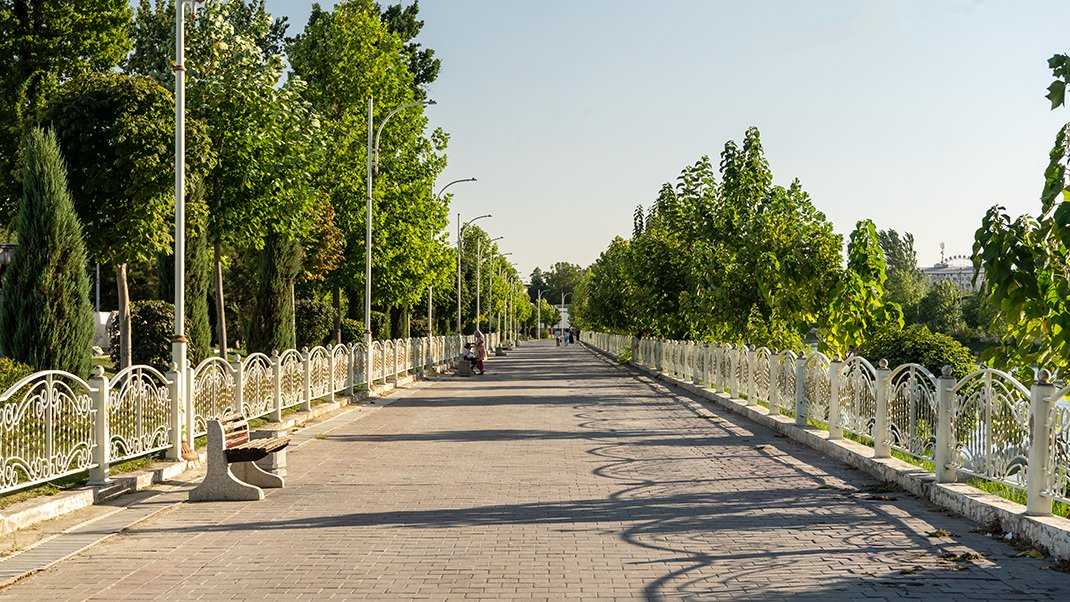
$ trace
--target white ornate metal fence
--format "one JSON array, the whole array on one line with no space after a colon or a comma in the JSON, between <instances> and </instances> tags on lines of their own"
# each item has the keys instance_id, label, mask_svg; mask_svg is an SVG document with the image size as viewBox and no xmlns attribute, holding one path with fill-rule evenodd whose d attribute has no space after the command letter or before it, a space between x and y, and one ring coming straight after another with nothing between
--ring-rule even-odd
<instances>
[{"instance_id":1,"label":"white ornate metal fence","mask_svg":"<svg viewBox=\"0 0 1070 602\"><path fill-rule=\"evenodd\" d=\"M646 367L767 408L768 414L793 416L797 425L829 429L829 439L840 439L847 433L874 448L874 458L888 458L895 452L934 471L938 482L954 482L961 474L996 482L1025 492L1029 514L1049 514L1054 500L1070 504L1070 385L1056 391L1044 369L1030 389L1005 372L981 368L957 381L947 373L937 378L920 365L909 364L889 369L885 360L876 368L860 356L842 361L814 351L805 355L729 344L700 344L583 331L582 341L615 356L627 347L632 350L631 362ZM691 361L680 360L683 349L692 350Z\"/></svg>"},{"instance_id":2,"label":"white ornate metal fence","mask_svg":"<svg viewBox=\"0 0 1070 602\"><path fill-rule=\"evenodd\" d=\"M229 361L214 356L186 369L184 376L174 370L164 374L148 366L133 366L108 379L98 366L88 381L61 371L42 371L23 378L0 395L0 494L89 470L90 482L106 481L110 464L166 450L169 458L180 458L181 444L205 433L207 421L240 410L249 418L265 417L280 421L285 408L308 409L316 399L333 399L336 394L353 395L355 390L367 390L370 383L396 382L408 374L455 364L470 336L441 337L375 342L369 354L361 344L286 351L269 356L259 352ZM486 336L488 349L498 345L497 333Z\"/></svg>"}]
</instances>

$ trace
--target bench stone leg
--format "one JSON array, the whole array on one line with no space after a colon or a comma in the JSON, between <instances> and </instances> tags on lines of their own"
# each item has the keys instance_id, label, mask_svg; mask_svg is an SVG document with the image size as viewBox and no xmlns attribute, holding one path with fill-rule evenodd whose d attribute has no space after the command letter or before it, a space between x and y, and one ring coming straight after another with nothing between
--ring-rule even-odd
<instances>
[{"instance_id":1,"label":"bench stone leg","mask_svg":"<svg viewBox=\"0 0 1070 602\"><path fill-rule=\"evenodd\" d=\"M207 501L256 501L264 498L263 490L256 486L238 480L232 473L226 461L224 449L224 438L221 423L215 419L207 422L207 462L206 475L202 483L188 493L190 502Z\"/></svg>"},{"instance_id":2,"label":"bench stone leg","mask_svg":"<svg viewBox=\"0 0 1070 602\"><path fill-rule=\"evenodd\" d=\"M254 462L239 462L230 465L232 472L236 478L250 485L265 488L280 488L284 486L284 478L265 471Z\"/></svg>"}]
</instances>

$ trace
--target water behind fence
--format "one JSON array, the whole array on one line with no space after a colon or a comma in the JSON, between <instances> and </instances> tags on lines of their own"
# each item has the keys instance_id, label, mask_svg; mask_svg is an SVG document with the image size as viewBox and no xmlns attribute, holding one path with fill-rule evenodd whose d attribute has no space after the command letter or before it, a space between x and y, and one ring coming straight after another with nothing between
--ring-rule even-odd
<instances>
[{"instance_id":1,"label":"water behind fence","mask_svg":"<svg viewBox=\"0 0 1070 602\"><path fill-rule=\"evenodd\" d=\"M24 377L0 396L0 494L89 470L91 483L105 481L110 464L166 450L168 458L180 458L183 439L192 447L192 438L205 434L208 421L240 411L249 418L266 417L277 422L286 408L308 409L317 398L331 400L337 394L353 395L355 390L366 390L370 383L382 383L427 369L453 364L472 337L451 336L375 341L367 351L363 344L330 346L271 354L256 353L230 361L214 356L182 372L170 371L165 374L148 366L132 366L107 379L99 366L87 381L62 371L43 371ZM498 334L487 335L488 349L498 345Z\"/></svg>"},{"instance_id":2,"label":"water behind fence","mask_svg":"<svg viewBox=\"0 0 1070 602\"><path fill-rule=\"evenodd\" d=\"M846 434L873 447L874 458L887 458L894 452L934 473L938 482L954 482L961 474L999 483L1025 493L1028 514L1051 514L1053 499L1070 505L1070 386L1059 388L1049 382L1045 370L1030 389L1005 372L982 368L957 381L947 374L935 376L917 363L890 368L882 361L878 368L863 358L854 356L844 361L816 352L803 355L731 344L712 344L583 332L583 341L616 356L629 349L633 363L746 400L748 405L765 407L769 413L792 417L799 426L817 426L828 430L830 439L842 439Z\"/></svg>"}]
</instances>

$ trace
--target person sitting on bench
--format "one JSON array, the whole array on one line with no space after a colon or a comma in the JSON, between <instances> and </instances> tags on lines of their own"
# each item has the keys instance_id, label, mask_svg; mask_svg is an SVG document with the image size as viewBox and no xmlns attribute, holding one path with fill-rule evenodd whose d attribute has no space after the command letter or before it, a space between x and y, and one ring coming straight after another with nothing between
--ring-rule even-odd
<instances>
[{"instance_id":1,"label":"person sitting on bench","mask_svg":"<svg viewBox=\"0 0 1070 602\"><path fill-rule=\"evenodd\" d=\"M463 352L462 353L462 358L470 363L472 367L472 371L475 372L478 364L477 354L472 350L472 343L465 343Z\"/></svg>"}]
</instances>

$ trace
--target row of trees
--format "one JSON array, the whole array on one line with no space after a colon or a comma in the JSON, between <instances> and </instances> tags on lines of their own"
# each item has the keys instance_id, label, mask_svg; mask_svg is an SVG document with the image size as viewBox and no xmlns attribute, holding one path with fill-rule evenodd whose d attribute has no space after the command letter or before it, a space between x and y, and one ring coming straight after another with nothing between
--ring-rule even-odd
<instances>
[{"instance_id":1,"label":"row of trees","mask_svg":"<svg viewBox=\"0 0 1070 602\"><path fill-rule=\"evenodd\" d=\"M856 351L870 334L902 324L901 307L883 299L885 266L876 229L870 221L859 222L850 238L845 266L841 255L842 241L823 214L815 208L797 179L788 187L775 185L756 128L749 129L741 145L726 142L717 171L707 157L684 169L675 185L665 184L649 210L636 209L632 238L617 237L585 273L574 295L573 322L580 328L645 335L750 343L798 349L805 337L815 334L824 350L845 353Z\"/></svg>"},{"instance_id":2,"label":"row of trees","mask_svg":"<svg viewBox=\"0 0 1070 602\"><path fill-rule=\"evenodd\" d=\"M424 100L441 67L433 52L415 41L422 27L417 5L381 7L370 0L344 0L328 11L316 4L303 31L290 39L286 19L272 19L261 0L229 0L206 4L187 16L186 48L187 172L187 297L192 355L197 359L212 352L213 342L222 355L241 338L250 351L294 347L293 308L297 297L330 301L334 309L333 339L341 340L344 318L363 320L366 218L365 177L369 98L373 98L376 127L394 107ZM29 156L20 143L36 128L53 132L68 175L69 195L84 234L88 261L113 267L115 275L114 299L120 315L123 366L130 364L130 273L136 274L135 292L166 300L173 299L174 92L175 0L140 0L135 10L117 0L11 0L0 7L0 124L0 219L10 225L33 193L23 170ZM456 299L454 275L457 256L445 237L449 198L435 199L431 189L446 163L447 133L429 129L420 106L389 120L381 136L380 160L373 193L372 297L376 312L389 322L379 336L408 336L409 310L426 306L428 291L433 289L437 332L448 332ZM465 270L461 298L467 312L476 282ZM9 341L7 352L46 369L16 341ZM495 285L493 303L502 305L513 290ZM21 296L17 279L7 279L5 299ZM504 264L501 282L518 282L515 270ZM22 247L35 239L19 228L17 239Z\"/></svg>"},{"instance_id":3,"label":"row of trees","mask_svg":"<svg viewBox=\"0 0 1070 602\"><path fill-rule=\"evenodd\" d=\"M815 335L824 351L869 352L901 361L919 361L934 369L950 363L960 373L970 367L963 347L946 335L986 347L981 358L996 367L1014 369L1027 383L1034 377L1028 367L1070 369L1070 189L1066 179L1070 150L1069 124L1058 131L1044 178L1039 215L1011 218L1001 205L990 208L976 232L973 256L977 292L965 291L950 283L930 285L916 263L912 236L891 230L877 232L872 223L861 221L851 235L845 267L841 267L840 241L796 181L786 188L774 186L755 129L748 131L741 148L729 141L721 156L719 181L707 158L684 170L674 186L666 184L650 210L637 209L632 239L617 238L587 271L576 291L572 318L578 326L625 333L797 347L807 335ZM1048 60L1055 79L1047 91L1053 110L1065 104L1065 91L1070 82L1070 55L1057 55Z\"/></svg>"}]
</instances>

